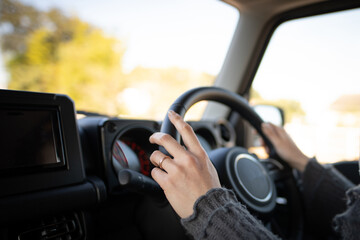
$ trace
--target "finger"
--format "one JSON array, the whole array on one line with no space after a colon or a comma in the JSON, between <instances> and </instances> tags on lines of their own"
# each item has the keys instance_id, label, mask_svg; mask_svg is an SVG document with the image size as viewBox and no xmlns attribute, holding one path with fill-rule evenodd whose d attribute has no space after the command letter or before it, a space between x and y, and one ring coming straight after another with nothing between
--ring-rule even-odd
<instances>
[{"instance_id":1,"label":"finger","mask_svg":"<svg viewBox=\"0 0 360 240\"><path fill-rule=\"evenodd\" d=\"M269 124L271 128L275 133L276 137L275 137L274 141L280 142L287 141L291 140L292 141L291 139L283 127L280 127L275 125L271 123L269 123Z\"/></svg>"},{"instance_id":2,"label":"finger","mask_svg":"<svg viewBox=\"0 0 360 240\"><path fill-rule=\"evenodd\" d=\"M174 168L175 166L173 161L171 158L160 151L157 150L153 152L150 157L151 162L156 166L160 168L160 161L161 163L161 169L165 170L167 172L171 172Z\"/></svg>"},{"instance_id":3,"label":"finger","mask_svg":"<svg viewBox=\"0 0 360 240\"><path fill-rule=\"evenodd\" d=\"M272 143L276 143L280 137L279 133L276 130L272 124L268 123L262 123L262 125L261 126L264 133L269 139Z\"/></svg>"},{"instance_id":4,"label":"finger","mask_svg":"<svg viewBox=\"0 0 360 240\"><path fill-rule=\"evenodd\" d=\"M173 111L169 111L168 115L170 120L173 124L182 137L182 139L184 143L188 150L197 156L201 156L204 152L204 151L197 137L192 128L189 124L184 121L182 117Z\"/></svg>"},{"instance_id":5,"label":"finger","mask_svg":"<svg viewBox=\"0 0 360 240\"><path fill-rule=\"evenodd\" d=\"M159 184L161 188L165 191L167 184L166 186L168 176L166 172L165 172L159 168L153 168L151 172L151 175L154 180Z\"/></svg>"},{"instance_id":6,"label":"finger","mask_svg":"<svg viewBox=\"0 0 360 240\"><path fill-rule=\"evenodd\" d=\"M275 130L277 134L279 137L280 138L287 140L289 137L289 136L283 127L276 126L272 124L272 126Z\"/></svg>"},{"instance_id":7,"label":"finger","mask_svg":"<svg viewBox=\"0 0 360 240\"><path fill-rule=\"evenodd\" d=\"M150 136L149 140L151 143L159 145L164 147L173 157L178 156L180 156L186 154L186 150L172 137L168 134L157 132Z\"/></svg>"}]
</instances>

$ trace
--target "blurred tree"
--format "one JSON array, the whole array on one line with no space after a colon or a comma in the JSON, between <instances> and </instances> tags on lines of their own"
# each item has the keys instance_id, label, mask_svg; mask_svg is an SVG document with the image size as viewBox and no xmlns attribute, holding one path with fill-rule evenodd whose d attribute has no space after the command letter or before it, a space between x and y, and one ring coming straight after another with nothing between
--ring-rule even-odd
<instances>
[{"instance_id":1,"label":"blurred tree","mask_svg":"<svg viewBox=\"0 0 360 240\"><path fill-rule=\"evenodd\" d=\"M269 100L263 99L259 93L254 88L250 88L250 95L251 103L254 105L259 104L263 104L276 106L282 108L284 112L285 117L285 121L286 123L290 123L294 118L302 118L305 116L305 112L302 108L301 103L295 100L289 99L285 99Z\"/></svg>"},{"instance_id":2,"label":"blurred tree","mask_svg":"<svg viewBox=\"0 0 360 240\"><path fill-rule=\"evenodd\" d=\"M42 18L44 17L44 13L41 12L30 6L24 5L18 1L8 0L0 0L0 13L1 35L1 44L2 50L8 52L17 53L24 52L26 48L26 37L33 31L38 28L42 25Z\"/></svg>"},{"instance_id":3,"label":"blurred tree","mask_svg":"<svg viewBox=\"0 0 360 240\"><path fill-rule=\"evenodd\" d=\"M2 42L1 48L6 57L6 66L10 76L8 85L10 89L63 93L69 95L76 103L77 108L89 111L95 111L113 115L122 112L121 106L116 104L115 98L126 85L126 81L121 81L124 75L121 68L124 51L121 42L114 38L106 36L102 31L75 17L67 17L60 11L56 9L44 12L16 1L6 0L1 0L1 11L0 22Z\"/></svg>"},{"instance_id":4,"label":"blurred tree","mask_svg":"<svg viewBox=\"0 0 360 240\"><path fill-rule=\"evenodd\" d=\"M132 109L128 109L128 99L124 99L122 94L126 88L136 88L144 91L137 91L138 95L144 92L150 95L151 107L144 113L144 117L162 118L170 104L179 95L190 88L202 85L210 85L215 77L205 73L201 73L179 68L153 69L138 67L128 74L124 74L122 70L122 62L125 51L122 42L112 37L107 36L99 29L73 16L68 16L57 9L52 9L48 11L42 11L16 0L0 0L0 25L1 49L6 61L6 67L10 77L8 87L12 89L35 91L63 93L68 95L75 101L77 109L81 110L104 113L109 115L128 114ZM143 101L141 96L131 96L134 101Z\"/></svg>"}]
</instances>

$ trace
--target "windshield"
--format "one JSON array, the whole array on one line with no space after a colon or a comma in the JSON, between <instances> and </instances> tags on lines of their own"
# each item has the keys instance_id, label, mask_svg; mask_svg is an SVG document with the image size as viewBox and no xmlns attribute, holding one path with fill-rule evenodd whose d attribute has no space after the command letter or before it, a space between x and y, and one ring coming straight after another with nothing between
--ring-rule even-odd
<instances>
[{"instance_id":1,"label":"windshield","mask_svg":"<svg viewBox=\"0 0 360 240\"><path fill-rule=\"evenodd\" d=\"M51 92L67 94L74 100L77 110L100 113L115 116L138 117L152 119L162 119L171 103L175 98L188 89L199 86L212 85L220 69L240 14L236 9L220 1L209 0L193 1L189 0L169 1L160 0L152 1L141 0L129 1L105 1L39 0L1 0L0 36L1 44L0 67L0 88L19 90ZM200 110L194 111L196 116L202 113L203 105Z\"/></svg>"}]
</instances>

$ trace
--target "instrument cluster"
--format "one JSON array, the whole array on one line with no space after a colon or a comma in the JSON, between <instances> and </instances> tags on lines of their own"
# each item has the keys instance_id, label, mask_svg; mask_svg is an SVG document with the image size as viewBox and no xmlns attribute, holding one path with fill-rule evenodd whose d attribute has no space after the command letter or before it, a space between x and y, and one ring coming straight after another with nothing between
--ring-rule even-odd
<instances>
[{"instance_id":1,"label":"instrument cluster","mask_svg":"<svg viewBox=\"0 0 360 240\"><path fill-rule=\"evenodd\" d=\"M150 143L149 138L152 134L160 130L161 123L149 120L136 120L115 118L93 117L87 117L78 121L80 131L80 135L82 139L85 164L87 173L95 174L103 177L110 193L118 193L123 191L125 187L121 187L119 183L119 173L124 169L133 173L140 173L136 177L145 176L151 179L151 170L154 167L150 161L150 156L159 147ZM231 125L225 121L193 121L189 123L192 127L204 149L208 152L217 148L231 145L235 145L235 132Z\"/></svg>"}]
</instances>

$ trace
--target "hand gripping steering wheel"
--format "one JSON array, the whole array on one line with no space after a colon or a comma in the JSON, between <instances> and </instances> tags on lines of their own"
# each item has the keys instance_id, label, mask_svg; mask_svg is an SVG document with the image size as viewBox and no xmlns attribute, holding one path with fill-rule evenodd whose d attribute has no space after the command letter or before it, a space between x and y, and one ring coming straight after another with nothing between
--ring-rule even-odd
<instances>
[{"instance_id":1,"label":"hand gripping steering wheel","mask_svg":"<svg viewBox=\"0 0 360 240\"><path fill-rule=\"evenodd\" d=\"M290 166L277 155L275 149L269 140L263 133L261 128L262 120L254 110L249 105L246 99L234 93L227 90L215 87L202 87L189 90L176 99L169 109L174 111L183 117L189 108L197 102L205 100L221 103L229 107L252 125L262 137L270 152L270 158L277 162L278 167L271 165L271 162L267 161L268 165L261 162L256 155L250 153L245 149L241 147L222 148L212 151L209 156L218 172L222 184L234 190L240 201L249 207L251 211L260 216L265 216L265 221L269 223L280 227L274 231L286 238L300 239L303 225L303 221L300 198L298 188ZM276 210L278 206L277 201L278 196L276 188L277 184L283 187L278 191L283 195L280 201L288 213L286 226L280 226L284 224L276 219ZM166 115L161 128L161 132L166 133L170 135L179 141L181 137Z\"/></svg>"}]
</instances>

